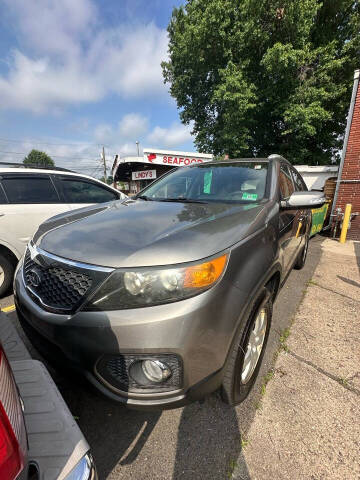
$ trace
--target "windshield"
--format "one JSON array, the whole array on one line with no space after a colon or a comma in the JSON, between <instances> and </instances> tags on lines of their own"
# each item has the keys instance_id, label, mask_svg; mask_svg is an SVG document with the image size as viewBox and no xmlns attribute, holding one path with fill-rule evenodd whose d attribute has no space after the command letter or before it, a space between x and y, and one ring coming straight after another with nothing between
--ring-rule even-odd
<instances>
[{"instance_id":1,"label":"windshield","mask_svg":"<svg viewBox=\"0 0 360 480\"><path fill-rule=\"evenodd\" d=\"M168 201L219 202L232 203L247 203L256 202L264 198L267 175L267 170L268 164L265 162L242 162L237 163L221 163L208 165L204 164L191 167L183 167L179 168L142 191L138 197L145 200Z\"/></svg>"}]
</instances>

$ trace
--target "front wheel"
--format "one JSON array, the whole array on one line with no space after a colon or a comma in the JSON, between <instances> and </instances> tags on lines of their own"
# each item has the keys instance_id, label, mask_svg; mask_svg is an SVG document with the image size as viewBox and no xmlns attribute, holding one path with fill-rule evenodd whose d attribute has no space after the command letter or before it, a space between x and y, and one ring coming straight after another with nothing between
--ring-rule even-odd
<instances>
[{"instance_id":1,"label":"front wheel","mask_svg":"<svg viewBox=\"0 0 360 480\"><path fill-rule=\"evenodd\" d=\"M12 282L14 273L14 266L9 259L5 256L1 254L0 255L0 297L4 295L8 290Z\"/></svg>"},{"instance_id":2,"label":"front wheel","mask_svg":"<svg viewBox=\"0 0 360 480\"><path fill-rule=\"evenodd\" d=\"M305 244L300 253L294 265L294 268L298 270L302 269L305 265L308 251L309 241L309 236L308 232L305 236Z\"/></svg>"},{"instance_id":3,"label":"front wheel","mask_svg":"<svg viewBox=\"0 0 360 480\"><path fill-rule=\"evenodd\" d=\"M254 384L260 368L266 345L270 329L272 314L272 303L270 293L265 287L262 296L263 300L254 308L243 328L239 334L229 358L222 386L222 397L225 402L231 405L236 405L242 402L246 398Z\"/></svg>"}]
</instances>

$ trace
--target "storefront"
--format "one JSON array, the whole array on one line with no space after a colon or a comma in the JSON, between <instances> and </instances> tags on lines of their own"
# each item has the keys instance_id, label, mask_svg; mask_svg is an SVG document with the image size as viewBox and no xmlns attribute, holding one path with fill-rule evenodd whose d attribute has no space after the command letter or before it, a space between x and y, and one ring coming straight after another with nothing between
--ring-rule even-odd
<instances>
[{"instance_id":1,"label":"storefront","mask_svg":"<svg viewBox=\"0 0 360 480\"><path fill-rule=\"evenodd\" d=\"M116 156L114 161L113 172L114 181L122 183L122 190L128 194L136 194L147 185L165 173L174 168L190 165L196 163L201 163L211 161L214 157L210 154L206 154L190 152L169 151L163 150L143 149L143 157L129 156L131 157L124 157Z\"/></svg>"}]
</instances>

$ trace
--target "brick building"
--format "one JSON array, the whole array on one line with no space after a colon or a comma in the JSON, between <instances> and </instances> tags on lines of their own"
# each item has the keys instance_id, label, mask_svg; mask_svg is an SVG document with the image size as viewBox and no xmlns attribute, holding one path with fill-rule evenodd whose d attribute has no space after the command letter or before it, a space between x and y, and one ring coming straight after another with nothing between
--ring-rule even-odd
<instances>
[{"instance_id":1,"label":"brick building","mask_svg":"<svg viewBox=\"0 0 360 480\"><path fill-rule=\"evenodd\" d=\"M348 233L348 238L355 240L360 240L360 87L359 82L360 70L356 70L354 77L354 84L347 125L337 185L334 201L335 209L340 208L344 213L345 205L348 203L352 204L352 213L359 213L359 215L352 216L351 227Z\"/></svg>"}]
</instances>

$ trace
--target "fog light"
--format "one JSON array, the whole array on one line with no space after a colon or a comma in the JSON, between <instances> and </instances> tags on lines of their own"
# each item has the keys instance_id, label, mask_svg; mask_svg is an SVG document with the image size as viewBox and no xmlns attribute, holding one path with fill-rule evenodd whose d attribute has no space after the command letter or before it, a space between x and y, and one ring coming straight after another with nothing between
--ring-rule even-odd
<instances>
[{"instance_id":1,"label":"fog light","mask_svg":"<svg viewBox=\"0 0 360 480\"><path fill-rule=\"evenodd\" d=\"M142 360L142 370L147 379L153 382L159 383L164 381L169 378L171 374L171 370L166 364L161 362L157 360Z\"/></svg>"}]
</instances>

